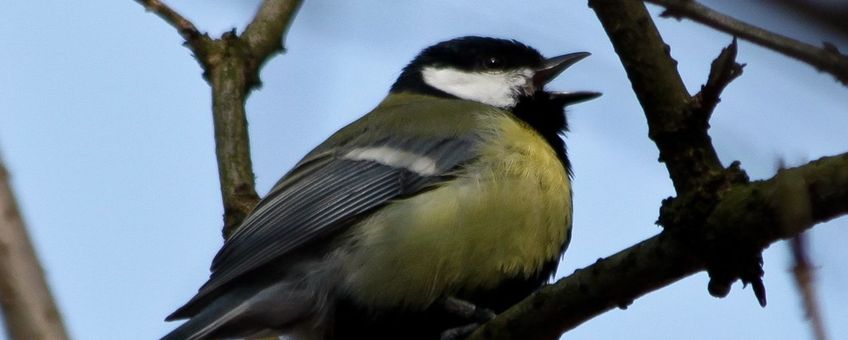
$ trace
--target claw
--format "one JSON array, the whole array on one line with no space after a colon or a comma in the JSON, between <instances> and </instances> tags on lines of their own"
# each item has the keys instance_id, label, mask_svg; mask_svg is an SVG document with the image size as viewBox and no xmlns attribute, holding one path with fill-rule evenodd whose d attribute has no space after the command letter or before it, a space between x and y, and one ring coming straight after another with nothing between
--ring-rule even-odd
<instances>
[{"instance_id":1,"label":"claw","mask_svg":"<svg viewBox=\"0 0 848 340\"><path fill-rule=\"evenodd\" d=\"M452 297L447 297L442 299L441 303L445 311L467 320L479 322L485 322L494 318L496 314L491 310L484 308L480 308L470 302Z\"/></svg>"},{"instance_id":2,"label":"claw","mask_svg":"<svg viewBox=\"0 0 848 340\"><path fill-rule=\"evenodd\" d=\"M493 311L485 308L481 308L470 302L453 297L445 297L440 302L445 311L451 314L459 317L470 322L469 324L448 329L441 333L440 340L460 340L465 338L475 331L479 326L497 316Z\"/></svg>"}]
</instances>

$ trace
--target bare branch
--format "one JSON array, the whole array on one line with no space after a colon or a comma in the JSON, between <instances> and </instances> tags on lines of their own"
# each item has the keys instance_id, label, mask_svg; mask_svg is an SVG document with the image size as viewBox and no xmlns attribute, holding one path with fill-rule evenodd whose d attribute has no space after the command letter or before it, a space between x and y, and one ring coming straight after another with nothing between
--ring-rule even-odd
<instances>
[{"instance_id":1,"label":"bare branch","mask_svg":"<svg viewBox=\"0 0 848 340\"><path fill-rule=\"evenodd\" d=\"M807 316L811 323L814 339L819 340L827 340L827 337L822 316L820 310L815 287L814 273L807 254L807 246L806 239L802 233L792 239L791 247L795 263L793 270L794 276L804 305L804 309Z\"/></svg>"},{"instance_id":2,"label":"bare branch","mask_svg":"<svg viewBox=\"0 0 848 340\"><path fill-rule=\"evenodd\" d=\"M831 44L826 44L822 49L766 30L741 21L713 10L693 0L644 0L665 7L666 11L661 15L667 17L682 18L684 17L773 50L806 63L821 71L829 73L842 83L848 86L848 56L842 54Z\"/></svg>"},{"instance_id":3,"label":"bare branch","mask_svg":"<svg viewBox=\"0 0 848 340\"><path fill-rule=\"evenodd\" d=\"M689 94L676 68L677 62L671 58L668 47L663 41L643 4L637 1L590 0L590 5L596 12L623 64L648 121L650 138L655 142L660 152L660 161L664 162L678 194L693 190L710 177L722 172L723 168L707 134L708 119L695 113L696 102Z\"/></svg>"},{"instance_id":4,"label":"bare branch","mask_svg":"<svg viewBox=\"0 0 848 340\"><path fill-rule=\"evenodd\" d=\"M731 44L724 48L712 63L709 75L706 84L702 86L701 91L695 95L695 99L699 105L698 112L705 119L709 119L714 109L720 101L720 96L726 86L732 81L741 75L745 65L736 62L737 48L736 38L734 38Z\"/></svg>"},{"instance_id":5,"label":"bare branch","mask_svg":"<svg viewBox=\"0 0 848 340\"><path fill-rule=\"evenodd\" d=\"M303 1L299 0L295 1L285 0L268 0L263 3L254 20L247 27L242 37L247 43L253 53L253 57L259 59L261 64L276 52L284 52L284 47L283 40L285 35L293 20L294 16Z\"/></svg>"},{"instance_id":6,"label":"bare branch","mask_svg":"<svg viewBox=\"0 0 848 340\"><path fill-rule=\"evenodd\" d=\"M191 42L201 36L201 34L193 23L159 0L135 0L144 6L146 10L153 12L175 28L176 28L179 33L187 42Z\"/></svg>"},{"instance_id":7,"label":"bare branch","mask_svg":"<svg viewBox=\"0 0 848 340\"><path fill-rule=\"evenodd\" d=\"M226 239L260 200L256 192L251 158L246 114L244 105L250 92L261 84L260 71L263 64L276 52L283 51L283 38L302 0L265 0L242 36L237 36L234 30L214 40L199 32L192 23L158 0L136 0L175 27L185 39L204 71L204 76L212 88L213 105L213 120L215 132L216 152L224 211L224 223L223 234Z\"/></svg>"},{"instance_id":8,"label":"bare branch","mask_svg":"<svg viewBox=\"0 0 848 340\"><path fill-rule=\"evenodd\" d=\"M658 235L577 271L571 275L541 289L479 328L468 340L495 339L548 339L553 338L612 308L625 308L637 298L704 269L706 264L692 250L693 245L701 243L730 246L748 244L762 249L777 241L795 236L814 225L848 213L848 153L833 157L826 157L799 167L781 171L769 180L733 186L703 225L683 230L665 230ZM796 196L809 198L805 205L811 206L810 217L807 221L795 220L796 224L786 225L776 223L787 208L780 199L783 194L778 187L787 181L800 180L803 185L795 188L801 190Z\"/></svg>"},{"instance_id":9,"label":"bare branch","mask_svg":"<svg viewBox=\"0 0 848 340\"><path fill-rule=\"evenodd\" d=\"M223 235L227 238L260 200L256 194L249 147L249 138L244 104L250 92L261 84L260 77L260 68L274 52L283 50L282 40L302 0L265 0L254 19L248 26L242 36L238 37L232 32L215 41L214 52L209 54L205 68L213 91L213 111L216 141L216 149L225 210Z\"/></svg>"},{"instance_id":10,"label":"bare branch","mask_svg":"<svg viewBox=\"0 0 848 340\"><path fill-rule=\"evenodd\" d=\"M69 338L46 280L44 272L38 260L20 214L10 185L7 171L0 159L0 255L0 302L7 332L11 339L61 340Z\"/></svg>"},{"instance_id":11,"label":"bare branch","mask_svg":"<svg viewBox=\"0 0 848 340\"><path fill-rule=\"evenodd\" d=\"M227 33L220 39L214 41L207 57L206 70L206 77L212 89L213 122L215 134L216 153L224 210L224 226L222 232L225 239L229 236L253 208L259 199L255 189L245 105L248 94L258 81L258 70L252 62L248 50L244 48L244 44L232 33Z\"/></svg>"},{"instance_id":12,"label":"bare branch","mask_svg":"<svg viewBox=\"0 0 848 340\"><path fill-rule=\"evenodd\" d=\"M710 115L704 113L700 102L689 95L676 68L676 61L671 58L668 46L664 43L645 6L641 1L590 0L589 4L595 11L622 62L647 119L650 136L660 150L660 160L665 163L678 195L664 201L658 223L665 228L685 228L689 226L702 224L715 208L721 197L731 185L749 182L747 176L735 163L725 169L720 162L708 132ZM762 257L759 250L751 248L722 249L703 247L698 249L706 261L711 280L708 287L711 294L720 297L726 295L732 284L738 279L753 285L755 294L761 305L765 304L765 290L762 284Z\"/></svg>"}]
</instances>

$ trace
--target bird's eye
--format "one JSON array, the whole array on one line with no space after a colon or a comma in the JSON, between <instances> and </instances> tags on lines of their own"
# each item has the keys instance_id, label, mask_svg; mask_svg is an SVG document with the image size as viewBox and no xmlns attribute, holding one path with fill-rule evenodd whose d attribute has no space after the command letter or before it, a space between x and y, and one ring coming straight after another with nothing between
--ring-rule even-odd
<instances>
[{"instance_id":1,"label":"bird's eye","mask_svg":"<svg viewBox=\"0 0 848 340\"><path fill-rule=\"evenodd\" d=\"M488 69L494 69L499 68L501 67L503 63L501 59L497 57L489 57L484 59L483 66Z\"/></svg>"}]
</instances>

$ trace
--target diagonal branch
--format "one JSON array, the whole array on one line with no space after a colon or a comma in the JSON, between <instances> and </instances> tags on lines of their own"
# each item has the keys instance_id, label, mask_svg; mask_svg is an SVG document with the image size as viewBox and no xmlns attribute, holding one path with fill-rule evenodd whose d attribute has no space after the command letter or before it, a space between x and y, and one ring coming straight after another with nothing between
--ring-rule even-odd
<instances>
[{"instance_id":1,"label":"diagonal branch","mask_svg":"<svg viewBox=\"0 0 848 340\"><path fill-rule=\"evenodd\" d=\"M826 340L828 339L816 292L814 272L807 253L806 239L802 233L792 239L791 248L795 264L792 270L795 278L796 284L802 299L806 317L810 321L813 334L813 339L820 340Z\"/></svg>"},{"instance_id":2,"label":"diagonal branch","mask_svg":"<svg viewBox=\"0 0 848 340\"><path fill-rule=\"evenodd\" d=\"M663 41L642 1L590 0L589 5L593 8L607 33L625 69L646 116L649 128L649 135L660 151L660 161L665 162L678 196L664 201L658 223L665 228L684 228L702 223L711 213L727 189L734 184L747 183L748 177L736 162L726 169L720 162L708 132L710 115L705 110L700 98L694 98L689 95L676 68L676 61L671 58L668 47ZM716 296L725 296L736 279L753 284L753 290L760 304L765 305L765 289L762 283L762 256L756 249L724 249L704 247L693 248L705 258L711 279L709 286L710 293ZM725 62L735 63L727 48L723 53Z\"/></svg>"},{"instance_id":3,"label":"diagonal branch","mask_svg":"<svg viewBox=\"0 0 848 340\"><path fill-rule=\"evenodd\" d=\"M44 271L39 262L14 198L7 171L0 159L0 309L8 335L12 339L69 339L60 314L49 288Z\"/></svg>"},{"instance_id":4,"label":"diagonal branch","mask_svg":"<svg viewBox=\"0 0 848 340\"><path fill-rule=\"evenodd\" d=\"M482 326L468 340L495 339L548 339L553 338L612 308L625 308L639 297L705 269L705 263L692 252L692 245L699 243L715 244L721 246L747 244L763 249L772 243L797 235L813 226L848 213L848 152L834 157L826 157L799 167L781 171L769 180L737 185L730 189L703 225L696 228L688 228L686 232L667 229L660 234L575 272L552 285L543 288ZM779 223L788 208L780 198L787 194L808 198L809 215L801 219L792 219L793 223L785 224ZM787 191L786 182L803 184L790 186Z\"/></svg>"},{"instance_id":5,"label":"diagonal branch","mask_svg":"<svg viewBox=\"0 0 848 340\"><path fill-rule=\"evenodd\" d=\"M178 33L188 42L193 41L202 35L193 23L171 8L159 0L135 0L144 6L147 10L153 12L172 26L177 29Z\"/></svg>"},{"instance_id":6,"label":"diagonal branch","mask_svg":"<svg viewBox=\"0 0 848 340\"><path fill-rule=\"evenodd\" d=\"M664 162L678 194L683 194L699 186L706 179L724 170L706 132L707 119L694 113L695 102L686 89L676 67L677 62L671 58L668 46L664 43L643 4L637 1L618 1L600 0L590 2L590 6L595 10L624 66L638 99L644 110L649 126L649 136L656 144L660 153L660 161Z\"/></svg>"},{"instance_id":7,"label":"diagonal branch","mask_svg":"<svg viewBox=\"0 0 848 340\"><path fill-rule=\"evenodd\" d=\"M742 74L745 65L736 62L737 48L737 42L735 37L731 44L724 48L712 63L707 82L701 88L701 89L694 97L698 104L698 114L708 120L716 106L720 101L720 96L727 85Z\"/></svg>"},{"instance_id":8,"label":"diagonal branch","mask_svg":"<svg viewBox=\"0 0 848 340\"><path fill-rule=\"evenodd\" d=\"M223 234L226 239L253 208L259 199L255 189L245 108L245 103L250 92L261 85L260 72L262 65L275 53L283 51L283 38L302 0L265 0L252 21L240 37L234 30L224 34L220 39L211 39L205 34L200 34L193 24L159 0L136 0L175 27L185 39L204 71L204 76L212 89L212 104L217 158L224 211L224 223Z\"/></svg>"},{"instance_id":9,"label":"diagonal branch","mask_svg":"<svg viewBox=\"0 0 848 340\"><path fill-rule=\"evenodd\" d=\"M741 21L713 10L693 0L644 0L665 7L666 11L661 15L680 19L684 17L711 27L718 30L741 38L804 62L816 68L821 71L829 73L842 83L848 86L848 56L842 54L831 44L826 43L825 47L821 48L780 35Z\"/></svg>"},{"instance_id":10,"label":"diagonal branch","mask_svg":"<svg viewBox=\"0 0 848 340\"><path fill-rule=\"evenodd\" d=\"M302 1L274 0L268 0L263 3L255 18L247 27L242 35L243 38L253 52L254 58L264 61L262 63L275 53L284 51L283 39Z\"/></svg>"}]
</instances>

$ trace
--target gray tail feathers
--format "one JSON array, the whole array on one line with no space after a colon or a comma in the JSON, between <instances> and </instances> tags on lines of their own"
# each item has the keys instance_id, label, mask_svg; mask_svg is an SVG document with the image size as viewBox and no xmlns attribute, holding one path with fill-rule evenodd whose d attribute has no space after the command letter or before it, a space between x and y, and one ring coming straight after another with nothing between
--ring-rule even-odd
<instances>
[{"instance_id":1,"label":"gray tail feathers","mask_svg":"<svg viewBox=\"0 0 848 340\"><path fill-rule=\"evenodd\" d=\"M162 340L174 340L205 339L212 338L216 335L226 331L226 328L232 328L231 323L238 318L244 311L246 301L241 301L237 298L229 294L220 297L205 307L187 321L163 337Z\"/></svg>"},{"instance_id":2,"label":"gray tail feathers","mask_svg":"<svg viewBox=\"0 0 848 340\"><path fill-rule=\"evenodd\" d=\"M162 340L194 340L278 335L298 326L296 323L321 320L327 309L325 303L327 297L317 298L317 292L283 281L259 290L242 288L234 290L219 297L200 310L187 321L163 337Z\"/></svg>"}]
</instances>

